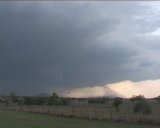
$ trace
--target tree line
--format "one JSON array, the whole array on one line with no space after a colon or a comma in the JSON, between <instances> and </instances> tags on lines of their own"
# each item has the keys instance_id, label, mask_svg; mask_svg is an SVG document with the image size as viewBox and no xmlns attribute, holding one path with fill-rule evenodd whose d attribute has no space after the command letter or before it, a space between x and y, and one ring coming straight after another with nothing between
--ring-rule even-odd
<instances>
[{"instance_id":1,"label":"tree line","mask_svg":"<svg viewBox=\"0 0 160 128\"><path fill-rule=\"evenodd\" d=\"M54 93L50 96L18 96L13 93L12 93L8 96L4 96L0 98L0 102L6 104L4 105L8 106L12 104L16 104L20 106L27 105L27 106L30 105L68 105L70 104L70 100L67 98L61 97L59 96L55 93Z\"/></svg>"},{"instance_id":2,"label":"tree line","mask_svg":"<svg viewBox=\"0 0 160 128\"><path fill-rule=\"evenodd\" d=\"M152 111L152 109L150 105L147 101L145 97L143 95L139 95L137 96L133 96L130 98L129 99L133 104L133 113L140 113L142 117L143 114L150 114ZM103 98L90 98L88 101L88 103L93 104L106 103L110 101L111 100L113 100L112 105L113 109L114 107L116 111L120 111L120 107L123 102L123 98L119 97L116 97L112 99L110 98L101 97ZM160 104L160 96L158 96L154 98L153 99L159 102Z\"/></svg>"},{"instance_id":3,"label":"tree line","mask_svg":"<svg viewBox=\"0 0 160 128\"><path fill-rule=\"evenodd\" d=\"M68 105L75 99L71 98L67 98L58 96L57 93L54 92L51 96L18 96L11 92L9 96L1 96L0 99L0 103L2 103L8 106L12 104L16 104L19 106L27 105L25 106L34 105ZM152 112L152 109L150 105L147 101L145 97L142 95L138 95L140 96L134 96L129 99L133 104L134 105L133 109L133 113L140 113L141 115L146 114L148 114ZM98 98L85 98L85 100L87 100L89 104L102 104L106 103L110 101L112 101L112 107L115 108L116 111L120 111L120 107L123 102L124 99L120 97L110 98L104 97L100 97ZM153 98L156 100L159 102L160 102L160 96ZM82 100L80 97L80 101Z\"/></svg>"}]
</instances>

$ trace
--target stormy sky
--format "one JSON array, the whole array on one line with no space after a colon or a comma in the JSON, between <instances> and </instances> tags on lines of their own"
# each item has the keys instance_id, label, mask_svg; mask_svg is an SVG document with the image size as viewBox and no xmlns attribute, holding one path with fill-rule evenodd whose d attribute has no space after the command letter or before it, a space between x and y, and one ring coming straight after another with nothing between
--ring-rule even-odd
<instances>
[{"instance_id":1,"label":"stormy sky","mask_svg":"<svg viewBox=\"0 0 160 128\"><path fill-rule=\"evenodd\" d=\"M142 81L160 79L160 19L160 2L124 2L120 1L110 2L112 1L100 2L64 1L58 2L54 1L42 2L44 1L30 2L9 2L0 2L0 94L5 94L13 92L19 95L35 95L42 92L52 93L54 91L62 94L73 89L87 87L102 86L108 84L115 83L127 80L135 82Z\"/></svg>"}]
</instances>

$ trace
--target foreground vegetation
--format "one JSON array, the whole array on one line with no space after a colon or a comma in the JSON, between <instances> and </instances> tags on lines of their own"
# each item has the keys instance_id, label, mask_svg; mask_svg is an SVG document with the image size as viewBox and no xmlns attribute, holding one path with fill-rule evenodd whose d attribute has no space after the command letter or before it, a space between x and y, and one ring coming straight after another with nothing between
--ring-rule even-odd
<instances>
[{"instance_id":1,"label":"foreground vegetation","mask_svg":"<svg viewBox=\"0 0 160 128\"><path fill-rule=\"evenodd\" d=\"M100 121L81 119L69 118L59 117L44 115L35 114L31 113L23 112L17 112L4 110L0 110L0 127L3 128L157 128L159 127L154 127L143 125L128 124L122 123L117 123L106 121Z\"/></svg>"},{"instance_id":2,"label":"foreground vegetation","mask_svg":"<svg viewBox=\"0 0 160 128\"><path fill-rule=\"evenodd\" d=\"M36 96L32 97L27 97L17 96L12 94L12 95L0 97L0 109L3 110L22 111L43 114L62 117L72 117L84 119L88 119L104 121L121 122L125 123L138 124L146 124L154 126L160 126L160 105L159 101L160 97L158 97L155 99L147 99L143 96L139 95L140 96L135 96L130 99L124 99L119 97L115 98L100 97L98 98L78 98L80 99L72 98L68 98L60 97L55 93L53 93L53 95L45 97Z\"/></svg>"},{"instance_id":3,"label":"foreground vegetation","mask_svg":"<svg viewBox=\"0 0 160 128\"><path fill-rule=\"evenodd\" d=\"M134 103L131 102L126 100L127 101L123 101L123 105L122 103L120 107L119 105L119 111L118 111L113 107L112 106L112 101L109 102L104 104L89 104L86 102L80 101L82 102L76 101L72 102L72 104L66 106L52 105L54 106L42 105L33 105L25 106L9 105L7 108L6 106L1 104L1 105L0 109L3 110L20 111L22 112L23 111L27 112L43 114L55 116L68 117L73 117L83 119L87 119L105 121L120 122L122 122L134 124L146 124L154 126L160 126L160 104L156 102L150 101L146 101L149 102L152 108L152 112L149 114L145 114L142 116L141 117L141 113L134 113L133 111Z\"/></svg>"}]
</instances>

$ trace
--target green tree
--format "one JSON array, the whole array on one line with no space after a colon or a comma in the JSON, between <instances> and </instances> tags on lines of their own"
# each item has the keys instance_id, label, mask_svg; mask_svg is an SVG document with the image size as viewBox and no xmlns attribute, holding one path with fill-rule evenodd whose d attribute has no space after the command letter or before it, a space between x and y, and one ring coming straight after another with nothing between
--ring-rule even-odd
<instances>
[{"instance_id":1,"label":"green tree","mask_svg":"<svg viewBox=\"0 0 160 128\"><path fill-rule=\"evenodd\" d=\"M118 97L114 99L112 106L115 107L116 111L119 111L120 110L119 107L123 102L123 99L119 97Z\"/></svg>"},{"instance_id":2,"label":"green tree","mask_svg":"<svg viewBox=\"0 0 160 128\"><path fill-rule=\"evenodd\" d=\"M24 104L24 98L22 97L21 96L18 100L18 106L23 106Z\"/></svg>"},{"instance_id":3,"label":"green tree","mask_svg":"<svg viewBox=\"0 0 160 128\"><path fill-rule=\"evenodd\" d=\"M144 99L144 96L143 95L140 95L136 96L132 96L130 99L130 101L134 103L135 102L141 99Z\"/></svg>"},{"instance_id":4,"label":"green tree","mask_svg":"<svg viewBox=\"0 0 160 128\"><path fill-rule=\"evenodd\" d=\"M5 102L4 102L7 108L9 105L9 100L7 99L5 99Z\"/></svg>"},{"instance_id":5,"label":"green tree","mask_svg":"<svg viewBox=\"0 0 160 128\"><path fill-rule=\"evenodd\" d=\"M14 93L10 93L9 96L11 98L12 102L18 102L18 96Z\"/></svg>"},{"instance_id":6,"label":"green tree","mask_svg":"<svg viewBox=\"0 0 160 128\"><path fill-rule=\"evenodd\" d=\"M59 100L59 105L69 105L70 104L70 100L62 97L60 97Z\"/></svg>"},{"instance_id":7,"label":"green tree","mask_svg":"<svg viewBox=\"0 0 160 128\"><path fill-rule=\"evenodd\" d=\"M54 92L51 97L49 97L48 101L48 105L59 105L59 96Z\"/></svg>"},{"instance_id":8,"label":"green tree","mask_svg":"<svg viewBox=\"0 0 160 128\"><path fill-rule=\"evenodd\" d=\"M28 106L33 104L33 102L31 101L33 101L31 97L27 96L28 97L24 97L24 104Z\"/></svg>"},{"instance_id":9,"label":"green tree","mask_svg":"<svg viewBox=\"0 0 160 128\"><path fill-rule=\"evenodd\" d=\"M153 99L157 100L160 104L160 96L158 96Z\"/></svg>"},{"instance_id":10,"label":"green tree","mask_svg":"<svg viewBox=\"0 0 160 128\"><path fill-rule=\"evenodd\" d=\"M143 114L147 114L151 113L151 108L149 102L148 104L145 98L146 97L140 97L136 102L134 106L133 111L135 113L141 113L141 117Z\"/></svg>"},{"instance_id":11,"label":"green tree","mask_svg":"<svg viewBox=\"0 0 160 128\"><path fill-rule=\"evenodd\" d=\"M59 98L58 94L54 92L53 93L51 97L57 99L55 98Z\"/></svg>"}]
</instances>

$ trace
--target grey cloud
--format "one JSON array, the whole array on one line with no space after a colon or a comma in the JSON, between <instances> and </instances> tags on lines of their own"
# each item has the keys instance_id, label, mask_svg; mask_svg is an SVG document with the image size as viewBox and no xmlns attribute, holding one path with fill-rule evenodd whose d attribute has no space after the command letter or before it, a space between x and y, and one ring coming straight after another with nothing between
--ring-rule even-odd
<instances>
[{"instance_id":1,"label":"grey cloud","mask_svg":"<svg viewBox=\"0 0 160 128\"><path fill-rule=\"evenodd\" d=\"M16 3L12 2L6 3L4 2L0 4L1 9L0 16L1 18L0 23L0 32L1 36L0 43L0 69L1 93L14 91L20 94L28 95L29 94L34 95L33 94L45 91L50 92L54 90L62 90L88 86L102 85L111 82L116 82L128 79L131 80L139 80L139 75L136 76L131 73L135 72L130 68L122 68L126 65L132 62L131 58L142 53L135 49L139 46L138 43L133 44L134 38L136 37L134 34L126 33L127 27L131 27L130 30L135 29L133 24L138 24L140 25L138 21L134 21L134 15L143 15L144 10L148 9L148 7L140 5L136 3L129 4L129 2L124 2L115 4L111 2L108 4L84 2L85 3L77 2L79 3L66 2L62 3L56 2L34 2ZM102 40L98 39L103 36L106 37ZM126 37L127 41L121 41ZM119 39L115 40L118 36L120 35ZM140 11L137 10L142 7ZM147 78L143 76L142 79Z\"/></svg>"}]
</instances>

